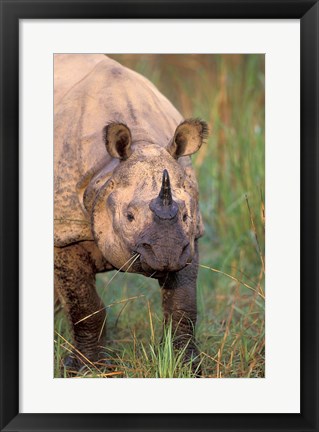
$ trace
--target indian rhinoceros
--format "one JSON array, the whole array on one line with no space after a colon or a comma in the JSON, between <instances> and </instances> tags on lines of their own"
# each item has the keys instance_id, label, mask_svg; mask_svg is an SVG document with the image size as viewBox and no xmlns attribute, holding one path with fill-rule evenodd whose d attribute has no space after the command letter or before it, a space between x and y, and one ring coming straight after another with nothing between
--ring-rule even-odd
<instances>
[{"instance_id":1,"label":"indian rhinoceros","mask_svg":"<svg viewBox=\"0 0 319 432\"><path fill-rule=\"evenodd\" d=\"M161 288L164 322L171 321L175 347L186 347L185 361L198 355L194 333L196 318L196 283L198 268L198 252L197 241L204 231L198 204L198 187L189 156L200 148L207 135L207 123L197 119L185 120L169 101L146 78L103 55L58 54L54 58L55 99L54 108L54 196L55 290L68 315L74 339L74 352L65 361L66 366L78 370L84 361L97 362L103 354L105 335L101 330L105 327L105 310L95 288L95 273L117 269L158 279Z\"/></svg>"}]
</instances>

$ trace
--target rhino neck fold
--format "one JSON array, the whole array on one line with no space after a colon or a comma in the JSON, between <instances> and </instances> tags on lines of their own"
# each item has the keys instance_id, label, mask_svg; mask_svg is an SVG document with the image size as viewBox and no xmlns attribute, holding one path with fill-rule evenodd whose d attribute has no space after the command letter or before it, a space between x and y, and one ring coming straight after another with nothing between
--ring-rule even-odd
<instances>
[{"instance_id":1,"label":"rhino neck fold","mask_svg":"<svg viewBox=\"0 0 319 432\"><path fill-rule=\"evenodd\" d=\"M96 197L99 192L110 178L114 170L119 163L119 160L113 158L110 162L98 167L85 175L77 185L77 192L79 201L84 214L90 214Z\"/></svg>"}]
</instances>

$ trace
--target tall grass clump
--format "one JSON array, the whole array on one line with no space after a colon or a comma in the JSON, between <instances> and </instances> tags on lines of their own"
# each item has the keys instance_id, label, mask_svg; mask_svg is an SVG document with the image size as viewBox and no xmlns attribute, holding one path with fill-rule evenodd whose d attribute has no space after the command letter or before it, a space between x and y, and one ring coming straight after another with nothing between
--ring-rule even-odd
<instances>
[{"instance_id":1,"label":"tall grass clump","mask_svg":"<svg viewBox=\"0 0 319 432\"><path fill-rule=\"evenodd\" d=\"M157 341L153 335L146 345L142 340L136 340L134 344L126 346L118 359L119 367L123 369L126 377L153 378L185 378L196 377L200 367L200 362L195 363L196 359L191 359L185 363L184 358L187 347L187 343L183 348L178 351L174 350L173 343L172 324L170 323L164 327L161 341Z\"/></svg>"},{"instance_id":2,"label":"tall grass clump","mask_svg":"<svg viewBox=\"0 0 319 432\"><path fill-rule=\"evenodd\" d=\"M197 338L201 354L201 369L204 377L240 377L261 378L265 376L265 144L265 92L264 55L140 55L127 54L110 57L148 77L179 110L185 118L198 117L209 123L210 135L206 145L192 158L200 189L200 206L206 233L200 240L200 261L197 298L198 308ZM161 345L162 321L160 295L157 281L136 275L118 274L112 280L112 273L97 276L97 287L107 307L108 339L108 356L113 365L114 377L192 377L191 367L182 364L180 356L172 348L169 334L165 331ZM55 334L55 351L56 359L55 376L61 376L60 361L67 348L67 344ZM69 336L64 317L60 312L55 321L56 331L68 340ZM92 375L92 370L87 376L101 376L98 371Z\"/></svg>"}]
</instances>

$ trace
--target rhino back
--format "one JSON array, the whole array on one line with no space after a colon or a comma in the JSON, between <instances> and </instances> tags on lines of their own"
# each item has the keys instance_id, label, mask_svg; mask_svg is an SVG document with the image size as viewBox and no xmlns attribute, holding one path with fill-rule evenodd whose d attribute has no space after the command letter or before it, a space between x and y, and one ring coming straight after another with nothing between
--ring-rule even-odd
<instances>
[{"instance_id":1,"label":"rhino back","mask_svg":"<svg viewBox=\"0 0 319 432\"><path fill-rule=\"evenodd\" d=\"M70 78L70 90L66 90L67 85L60 80L64 87L61 91L57 88L54 93L58 95L55 106L54 147L55 207L55 245L62 246L77 241L92 239L89 222L82 209L77 188L77 184L85 185L98 172L112 163L110 156L106 153L102 132L105 125L112 121L125 123L130 128L134 146L142 142L154 143L165 147L173 135L176 127L182 120L182 116L164 96L147 79L135 72L104 56L98 56L94 59L97 63L91 72L87 73L88 65L84 68L85 58L90 55L77 55L79 67L83 72L83 78L75 84L67 61L57 62L55 72L59 77L64 76L63 65L67 68L67 74ZM73 61L72 65L77 71L77 62ZM82 75L78 73L77 77Z\"/></svg>"},{"instance_id":2,"label":"rhino back","mask_svg":"<svg viewBox=\"0 0 319 432\"><path fill-rule=\"evenodd\" d=\"M54 100L55 106L57 106L65 94L76 84L92 71L95 66L105 58L104 54L85 55L81 54L54 54Z\"/></svg>"}]
</instances>

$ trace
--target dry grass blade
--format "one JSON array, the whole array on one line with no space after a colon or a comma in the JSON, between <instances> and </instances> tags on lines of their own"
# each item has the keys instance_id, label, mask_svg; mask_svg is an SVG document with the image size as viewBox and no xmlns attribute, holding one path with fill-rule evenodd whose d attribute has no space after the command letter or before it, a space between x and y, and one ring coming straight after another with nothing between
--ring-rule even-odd
<instances>
[{"instance_id":1,"label":"dry grass blade","mask_svg":"<svg viewBox=\"0 0 319 432\"><path fill-rule=\"evenodd\" d=\"M220 361L216 360L217 359L213 357L206 353L202 351L200 354L205 356L211 360L224 367L224 366ZM217 353L215 357L219 356L218 355Z\"/></svg>"},{"instance_id":2,"label":"dry grass blade","mask_svg":"<svg viewBox=\"0 0 319 432\"><path fill-rule=\"evenodd\" d=\"M136 296L121 300L110 304L100 309L85 317L76 322L75 325L76 325L93 316L98 313L99 313L104 310L117 304L119 304L137 299L145 296L143 295L139 295L141 296Z\"/></svg>"},{"instance_id":3,"label":"dry grass blade","mask_svg":"<svg viewBox=\"0 0 319 432\"><path fill-rule=\"evenodd\" d=\"M263 256L260 245L254 220L250 206L247 194L245 196L246 202L248 209L249 214L252 228L254 233L255 238L258 249L259 254L262 266L263 273L265 273L265 268Z\"/></svg>"},{"instance_id":4,"label":"dry grass blade","mask_svg":"<svg viewBox=\"0 0 319 432\"><path fill-rule=\"evenodd\" d=\"M119 375L123 375L126 373L122 371L114 371L116 372L103 373L99 375L96 376L99 378L103 378L115 376Z\"/></svg>"},{"instance_id":5,"label":"dry grass blade","mask_svg":"<svg viewBox=\"0 0 319 432\"><path fill-rule=\"evenodd\" d=\"M103 333L104 328L106 323L107 318L107 314L106 314L103 321L99 335L98 340L99 342L101 338L101 337Z\"/></svg>"},{"instance_id":6,"label":"dry grass blade","mask_svg":"<svg viewBox=\"0 0 319 432\"><path fill-rule=\"evenodd\" d=\"M237 278L222 271L211 267L199 264L199 267L208 269L212 271L223 275L228 277L233 280L237 282L256 293L262 298L265 299L265 296L260 292L256 289L245 283L246 282L241 281Z\"/></svg>"},{"instance_id":7,"label":"dry grass blade","mask_svg":"<svg viewBox=\"0 0 319 432\"><path fill-rule=\"evenodd\" d=\"M124 310L128 304L129 303L125 303L121 309L118 315L114 325L114 328L118 328L117 327L120 317L122 314ZM148 278L152 278L156 273L156 271L155 271L149 276L148 277Z\"/></svg>"},{"instance_id":8,"label":"dry grass blade","mask_svg":"<svg viewBox=\"0 0 319 432\"><path fill-rule=\"evenodd\" d=\"M141 255L139 254L135 254L120 267L108 282L104 287L105 290L111 283L121 270L129 263L130 263L128 267L125 271L127 272L138 258ZM132 261L131 263L129 262Z\"/></svg>"}]
</instances>

